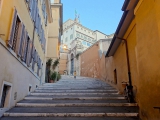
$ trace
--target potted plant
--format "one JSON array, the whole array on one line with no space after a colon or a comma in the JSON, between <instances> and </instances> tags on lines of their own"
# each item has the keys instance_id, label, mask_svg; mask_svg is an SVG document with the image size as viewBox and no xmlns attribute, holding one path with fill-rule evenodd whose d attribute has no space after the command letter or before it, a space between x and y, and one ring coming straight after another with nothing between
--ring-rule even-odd
<instances>
[{"instance_id":1,"label":"potted plant","mask_svg":"<svg viewBox=\"0 0 160 120\"><path fill-rule=\"evenodd\" d=\"M55 83L54 82L56 78L56 72L54 72L50 74L50 78L49 82L51 83Z\"/></svg>"},{"instance_id":2,"label":"potted plant","mask_svg":"<svg viewBox=\"0 0 160 120\"><path fill-rule=\"evenodd\" d=\"M59 63L59 59L56 59L53 64L52 67L53 71Z\"/></svg>"},{"instance_id":3,"label":"potted plant","mask_svg":"<svg viewBox=\"0 0 160 120\"><path fill-rule=\"evenodd\" d=\"M53 60L51 58L47 60L46 65L46 71L47 77L46 78L48 83L50 79L50 76L51 72L50 68Z\"/></svg>"},{"instance_id":4,"label":"potted plant","mask_svg":"<svg viewBox=\"0 0 160 120\"><path fill-rule=\"evenodd\" d=\"M61 80L61 76L59 72L57 76L57 82L60 78Z\"/></svg>"}]
</instances>

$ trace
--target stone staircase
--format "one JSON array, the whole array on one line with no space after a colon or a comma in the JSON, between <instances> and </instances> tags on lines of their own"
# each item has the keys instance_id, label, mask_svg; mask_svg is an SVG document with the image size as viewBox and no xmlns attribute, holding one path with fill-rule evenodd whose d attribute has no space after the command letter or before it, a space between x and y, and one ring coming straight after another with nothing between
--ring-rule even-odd
<instances>
[{"instance_id":1,"label":"stone staircase","mask_svg":"<svg viewBox=\"0 0 160 120\"><path fill-rule=\"evenodd\" d=\"M63 119L70 120L138 120L138 107L136 103L127 103L123 96L119 95L117 91L112 87L105 83L101 81L89 78L84 78L79 77L76 79L69 77L63 77L61 80L55 83L48 83L43 85L36 89L34 92L27 96L21 101L16 104L16 106L5 113L1 120L57 120L65 120Z\"/></svg>"}]
</instances>

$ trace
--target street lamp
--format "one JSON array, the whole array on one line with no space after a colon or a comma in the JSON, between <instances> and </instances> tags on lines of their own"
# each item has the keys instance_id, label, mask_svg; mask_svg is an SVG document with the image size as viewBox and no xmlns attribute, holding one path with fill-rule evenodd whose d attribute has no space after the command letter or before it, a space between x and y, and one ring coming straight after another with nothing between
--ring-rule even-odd
<instances>
[{"instance_id":1,"label":"street lamp","mask_svg":"<svg viewBox=\"0 0 160 120\"><path fill-rule=\"evenodd\" d=\"M67 45L63 45L63 48L66 49L67 49Z\"/></svg>"}]
</instances>

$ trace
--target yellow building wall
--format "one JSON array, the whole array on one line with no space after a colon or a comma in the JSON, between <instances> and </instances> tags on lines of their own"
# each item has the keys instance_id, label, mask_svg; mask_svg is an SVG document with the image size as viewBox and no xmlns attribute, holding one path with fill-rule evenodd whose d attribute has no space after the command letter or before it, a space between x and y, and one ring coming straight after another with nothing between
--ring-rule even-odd
<instances>
[{"instance_id":1,"label":"yellow building wall","mask_svg":"<svg viewBox=\"0 0 160 120\"><path fill-rule=\"evenodd\" d=\"M125 42L123 41L121 41L121 43L118 48L113 57L110 57L106 58L106 77L107 75L106 81L114 87L118 89L120 93L124 93L123 92L122 82L127 82L129 81L128 76L127 60L126 55L126 51ZM136 28L135 21L134 19L128 29L123 38L127 40L128 50L130 64L131 78L133 87L133 91L136 98L137 88L138 79L137 75L136 50ZM117 72L117 85L115 82L114 72L115 68Z\"/></svg>"},{"instance_id":2,"label":"yellow building wall","mask_svg":"<svg viewBox=\"0 0 160 120\"><path fill-rule=\"evenodd\" d=\"M19 59L14 51L10 50L10 53L7 46L7 44L8 38L12 21L12 17L14 10L14 6L17 10L18 14L20 18L24 24L27 31L31 39L33 38L33 23L31 19L29 11L26 3L25 0L2 0L2 8L0 8L0 34L4 34L6 36L0 36L0 55L1 53L0 60L0 90L2 91L1 87L4 81L11 83L12 85L11 97L10 102L10 107L14 106L16 102L23 99L28 93L29 85L33 85L31 91L35 91L36 85L40 86L40 79L31 69L27 67L25 63L24 63ZM35 47L39 54L42 61L44 61L44 52L42 49L37 33L35 31L35 36L34 43ZM47 35L48 37L47 31L48 33L48 26L46 27L44 23L45 23L43 18L42 20L41 18L46 37ZM41 4L39 0L38 3L40 15L41 17L42 15ZM18 99L14 100L14 95L16 91L17 93L17 98ZM45 64L44 64L42 69L44 69ZM36 69L35 72L37 72Z\"/></svg>"},{"instance_id":3,"label":"yellow building wall","mask_svg":"<svg viewBox=\"0 0 160 120\"><path fill-rule=\"evenodd\" d=\"M7 42L9 38L10 29L12 22L12 17L14 10L14 5L17 10L18 14L20 18L24 24L25 25L25 29L26 29L32 41L33 35L33 24L34 24L31 19L30 14L28 9L27 4L25 1L21 0L2 0L2 5L0 17L0 33L6 35L4 36L0 36L5 43L7 44ZM45 61L44 60L44 53L41 46L37 33L35 31L35 38L34 43L35 47L38 52L38 53L40 56L41 60ZM47 37L48 27L45 27L44 20L45 19L42 19L42 23L45 33L45 34ZM40 15L40 16L44 16L42 14L41 5L41 4L42 3L38 2L38 6L40 10L39 9Z\"/></svg>"},{"instance_id":4,"label":"yellow building wall","mask_svg":"<svg viewBox=\"0 0 160 120\"><path fill-rule=\"evenodd\" d=\"M160 107L160 66L160 50L159 48L160 42L160 2L159 0L143 0L143 1L136 12L135 13L136 22L137 30L136 32L137 36L137 59L139 78L138 101L140 109L140 115L143 120L159 120L160 118L160 114L158 109L154 109L153 107Z\"/></svg>"}]
</instances>

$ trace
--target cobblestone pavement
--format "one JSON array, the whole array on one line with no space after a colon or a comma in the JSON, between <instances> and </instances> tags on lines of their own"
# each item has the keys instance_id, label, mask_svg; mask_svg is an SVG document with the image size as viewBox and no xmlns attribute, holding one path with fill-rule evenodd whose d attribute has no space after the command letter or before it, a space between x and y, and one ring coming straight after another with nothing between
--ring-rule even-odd
<instances>
[{"instance_id":1,"label":"cobblestone pavement","mask_svg":"<svg viewBox=\"0 0 160 120\"><path fill-rule=\"evenodd\" d=\"M0 118L2 120L57 120L138 120L138 107L136 103L127 103L123 96L118 94L118 91L109 85L101 81L95 79L83 77L77 77L77 79L74 79L73 76L62 76L61 80L55 83L47 83L42 86L38 87L34 92L27 96L21 101L17 103L15 107L6 112L2 118Z\"/></svg>"}]
</instances>

